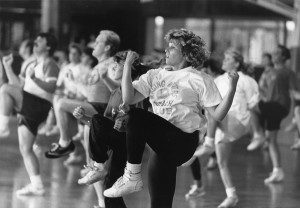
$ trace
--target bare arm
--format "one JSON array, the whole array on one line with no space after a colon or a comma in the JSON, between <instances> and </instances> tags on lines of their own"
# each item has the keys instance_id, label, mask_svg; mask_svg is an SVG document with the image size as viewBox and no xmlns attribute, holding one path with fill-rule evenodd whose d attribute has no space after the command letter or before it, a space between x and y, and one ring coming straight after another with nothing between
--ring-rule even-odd
<instances>
[{"instance_id":1,"label":"bare arm","mask_svg":"<svg viewBox=\"0 0 300 208\"><path fill-rule=\"evenodd\" d=\"M16 85L22 87L23 87L24 84L14 72L12 68L13 57L11 53L10 55L4 56L3 59L3 64L8 80L9 84Z\"/></svg>"},{"instance_id":2,"label":"bare arm","mask_svg":"<svg viewBox=\"0 0 300 208\"><path fill-rule=\"evenodd\" d=\"M122 99L124 104L134 104L143 100L145 97L140 93L136 90L134 88L132 84L131 73L131 67L133 62L134 62L136 54L134 52L130 51L127 54L126 60L124 66L122 81L121 85L122 89Z\"/></svg>"},{"instance_id":3,"label":"bare arm","mask_svg":"<svg viewBox=\"0 0 300 208\"><path fill-rule=\"evenodd\" d=\"M106 68L107 69L103 69L98 72L105 85L106 85L111 92L117 88L120 87L121 83L121 80L112 80L112 79L108 77L108 69Z\"/></svg>"},{"instance_id":4,"label":"bare arm","mask_svg":"<svg viewBox=\"0 0 300 208\"><path fill-rule=\"evenodd\" d=\"M238 72L229 72L228 75L229 81L230 79L230 84L229 89L227 93L220 104L216 106L206 108L209 113L214 120L218 121L222 121L228 112L231 106L234 96L236 89L237 82L239 77L237 73Z\"/></svg>"},{"instance_id":5,"label":"bare arm","mask_svg":"<svg viewBox=\"0 0 300 208\"><path fill-rule=\"evenodd\" d=\"M45 72L46 79L44 80L38 79L40 78L35 77L34 71L32 70L29 74L29 75L34 82L41 88L46 91L50 93L54 93L56 89L56 83L59 71L59 70L58 66L53 63L49 63L49 64L46 69L46 74Z\"/></svg>"}]
</instances>

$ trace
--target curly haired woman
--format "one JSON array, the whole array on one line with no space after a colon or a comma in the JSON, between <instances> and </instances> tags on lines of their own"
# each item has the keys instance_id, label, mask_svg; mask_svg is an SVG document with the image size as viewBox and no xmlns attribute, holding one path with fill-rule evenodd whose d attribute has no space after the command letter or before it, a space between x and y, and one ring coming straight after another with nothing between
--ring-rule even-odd
<instances>
[{"instance_id":1,"label":"curly haired woman","mask_svg":"<svg viewBox=\"0 0 300 208\"><path fill-rule=\"evenodd\" d=\"M193 155L198 144L198 136L207 119L201 112L204 107L211 114L213 118L219 121L223 119L228 111L233 99L238 78L237 73L230 73L228 77L230 84L230 89L222 101L222 99L216 86L211 78L205 73L203 73L198 70L208 56L204 41L189 30L183 29L175 29L168 32L165 39L167 40L168 46L166 50L166 66L162 68L150 70L133 83L131 79L131 69L132 59L126 59L124 69L122 80L122 92L123 102L127 105L142 99L149 97L153 108L153 113L140 109L131 109L128 113L129 118L127 124L126 140L127 144L127 162L124 174L112 187L104 192L104 195L108 197L117 197L142 190L143 186L141 174L141 163L144 150L146 143L153 149L148 165L149 175L149 191L151 199L151 208L161 207L168 208L172 207L173 197L175 191L177 167L189 160ZM135 56L132 52L130 55Z\"/></svg>"}]
</instances>

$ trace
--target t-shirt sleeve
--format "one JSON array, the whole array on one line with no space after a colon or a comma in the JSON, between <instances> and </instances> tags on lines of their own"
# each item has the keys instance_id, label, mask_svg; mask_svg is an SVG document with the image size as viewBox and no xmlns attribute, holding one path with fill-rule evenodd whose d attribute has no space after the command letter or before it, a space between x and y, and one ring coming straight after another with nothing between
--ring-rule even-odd
<instances>
[{"instance_id":1,"label":"t-shirt sleeve","mask_svg":"<svg viewBox=\"0 0 300 208\"><path fill-rule=\"evenodd\" d=\"M206 107L212 107L218 105L222 100L222 98L218 89L212 78L211 78L207 76L202 79L204 80L199 80L197 81L199 86L198 88L199 100L201 106Z\"/></svg>"},{"instance_id":2,"label":"t-shirt sleeve","mask_svg":"<svg viewBox=\"0 0 300 208\"><path fill-rule=\"evenodd\" d=\"M258 103L259 99L259 88L257 82L252 78L248 76L247 77L247 78L243 83L248 106L250 108L252 108Z\"/></svg>"},{"instance_id":3,"label":"t-shirt sleeve","mask_svg":"<svg viewBox=\"0 0 300 208\"><path fill-rule=\"evenodd\" d=\"M52 60L51 59L47 65L46 64L45 71L45 76L46 74L45 80L46 82L51 81L57 81L59 73L59 68L57 64Z\"/></svg>"},{"instance_id":4,"label":"t-shirt sleeve","mask_svg":"<svg viewBox=\"0 0 300 208\"><path fill-rule=\"evenodd\" d=\"M134 81L133 83L133 87L139 92L146 98L149 97L151 88L152 86L152 82L153 78L157 72L157 70L153 69L151 71L150 69L147 73L142 75L139 79Z\"/></svg>"}]
</instances>

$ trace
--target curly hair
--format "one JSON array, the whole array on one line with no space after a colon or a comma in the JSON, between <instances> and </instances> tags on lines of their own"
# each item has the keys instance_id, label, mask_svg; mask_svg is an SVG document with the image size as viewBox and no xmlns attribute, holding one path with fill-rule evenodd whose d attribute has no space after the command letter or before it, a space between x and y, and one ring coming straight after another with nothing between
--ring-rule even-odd
<instances>
[{"instance_id":1,"label":"curly hair","mask_svg":"<svg viewBox=\"0 0 300 208\"><path fill-rule=\"evenodd\" d=\"M166 41L169 42L172 40L174 40L181 46L181 50L183 55L186 59L188 65L193 67L197 69L202 66L204 62L208 59L209 55L209 53L207 49L206 50L206 45L203 39L200 37L196 35L191 31L183 28L179 29L173 29L168 32L165 37Z\"/></svg>"}]
</instances>

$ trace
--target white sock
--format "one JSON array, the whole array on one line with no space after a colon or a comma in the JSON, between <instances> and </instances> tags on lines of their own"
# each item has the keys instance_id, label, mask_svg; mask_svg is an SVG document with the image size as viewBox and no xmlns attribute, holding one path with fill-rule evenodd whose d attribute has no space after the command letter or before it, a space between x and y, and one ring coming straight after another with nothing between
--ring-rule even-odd
<instances>
[{"instance_id":1,"label":"white sock","mask_svg":"<svg viewBox=\"0 0 300 208\"><path fill-rule=\"evenodd\" d=\"M126 169L132 173L132 174L136 174L141 172L141 164L132 164L128 162L127 161L126 168Z\"/></svg>"},{"instance_id":2,"label":"white sock","mask_svg":"<svg viewBox=\"0 0 300 208\"><path fill-rule=\"evenodd\" d=\"M104 199L98 199L98 205L101 207L105 207L105 204Z\"/></svg>"},{"instance_id":3,"label":"white sock","mask_svg":"<svg viewBox=\"0 0 300 208\"><path fill-rule=\"evenodd\" d=\"M31 184L35 187L40 188L44 187L43 186L42 180L40 175L32 175L34 176L30 176L30 178Z\"/></svg>"},{"instance_id":4,"label":"white sock","mask_svg":"<svg viewBox=\"0 0 300 208\"><path fill-rule=\"evenodd\" d=\"M274 172L282 171L282 168L280 167L274 167L273 169L273 173Z\"/></svg>"},{"instance_id":5,"label":"white sock","mask_svg":"<svg viewBox=\"0 0 300 208\"><path fill-rule=\"evenodd\" d=\"M98 170L104 170L105 168L105 164L104 163L100 163L94 162L94 166L98 168L100 169Z\"/></svg>"},{"instance_id":6,"label":"white sock","mask_svg":"<svg viewBox=\"0 0 300 208\"><path fill-rule=\"evenodd\" d=\"M214 148L214 138L213 138L206 136L205 136L204 140L205 138L204 145Z\"/></svg>"},{"instance_id":7,"label":"white sock","mask_svg":"<svg viewBox=\"0 0 300 208\"><path fill-rule=\"evenodd\" d=\"M230 187L232 188L226 188L225 192L226 191L227 198L228 197L237 197L236 191L235 187Z\"/></svg>"},{"instance_id":8,"label":"white sock","mask_svg":"<svg viewBox=\"0 0 300 208\"><path fill-rule=\"evenodd\" d=\"M72 141L68 141L60 139L59 141L59 145L64 148L68 146L71 142Z\"/></svg>"},{"instance_id":9,"label":"white sock","mask_svg":"<svg viewBox=\"0 0 300 208\"><path fill-rule=\"evenodd\" d=\"M9 126L10 116L2 115L0 115L0 137L4 137L9 136L10 130L9 131Z\"/></svg>"},{"instance_id":10,"label":"white sock","mask_svg":"<svg viewBox=\"0 0 300 208\"><path fill-rule=\"evenodd\" d=\"M141 164L132 164L128 162L127 162L124 174L125 175L132 180L141 180Z\"/></svg>"}]
</instances>

